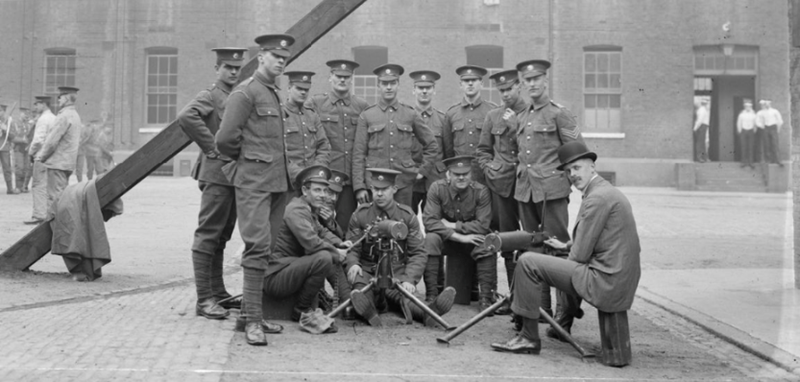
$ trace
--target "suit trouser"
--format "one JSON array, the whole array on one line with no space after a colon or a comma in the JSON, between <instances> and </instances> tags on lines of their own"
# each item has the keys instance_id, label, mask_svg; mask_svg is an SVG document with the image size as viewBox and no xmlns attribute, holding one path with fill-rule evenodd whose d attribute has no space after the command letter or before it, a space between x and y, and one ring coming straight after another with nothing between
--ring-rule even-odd
<instances>
[{"instance_id":1,"label":"suit trouser","mask_svg":"<svg viewBox=\"0 0 800 382\"><path fill-rule=\"evenodd\" d=\"M332 254L328 251L320 251L316 253L299 257L281 259L281 261L290 261L288 265L274 273L265 275L263 285L263 293L276 298L283 298L298 293L298 300L296 308L301 311L308 310L319 292L324 286L325 279L330 273L333 267Z\"/></svg>"},{"instance_id":2,"label":"suit trouser","mask_svg":"<svg viewBox=\"0 0 800 382\"><path fill-rule=\"evenodd\" d=\"M568 197L559 199L547 200L545 212L545 202L532 203L534 202L518 202L519 208L519 215L522 222L523 229L528 232L534 232L539 230L540 223L543 230L553 235L560 241L567 243L570 239L568 228L568 205L569 201ZM541 288L542 292L542 303L545 310L552 311L551 295L549 286L546 285ZM557 306L561 305L561 301L557 299ZM542 224L543 216L547 221Z\"/></svg>"},{"instance_id":3,"label":"suit trouser","mask_svg":"<svg viewBox=\"0 0 800 382\"><path fill-rule=\"evenodd\" d=\"M461 243L445 240L438 233L428 233L425 237L424 241L425 249L428 254L428 260L430 264L436 263L432 258L440 260L442 255L449 256L472 256L475 262L477 283L478 283L481 299L491 299L493 296L493 291L497 291L497 261L495 253L488 253L479 251L477 247L471 244ZM426 288L430 285L438 285L439 282L438 263L437 266L426 267L424 277ZM457 277L460 275L448 275L448 277ZM426 293L426 297L435 297Z\"/></svg>"},{"instance_id":4,"label":"suit trouser","mask_svg":"<svg viewBox=\"0 0 800 382\"><path fill-rule=\"evenodd\" d=\"M83 172L86 160L86 158L85 154L81 153L79 153L76 158L76 164L74 173L76 177L79 182L83 180Z\"/></svg>"},{"instance_id":5,"label":"suit trouser","mask_svg":"<svg viewBox=\"0 0 800 382\"><path fill-rule=\"evenodd\" d=\"M517 201L514 197L514 189L512 188L509 197L504 197L492 191L491 190L492 212L492 221L490 227L491 231L505 232L516 231L520 229L519 213L519 209ZM513 277L515 264L513 257L513 252L505 252L501 254L503 256L506 269L508 284L510 288Z\"/></svg>"},{"instance_id":6,"label":"suit trouser","mask_svg":"<svg viewBox=\"0 0 800 382\"><path fill-rule=\"evenodd\" d=\"M47 191L48 209L52 206L66 187L67 187L70 174L71 176L72 171L47 168L46 172L47 174Z\"/></svg>"},{"instance_id":7,"label":"suit trouser","mask_svg":"<svg viewBox=\"0 0 800 382\"><path fill-rule=\"evenodd\" d=\"M766 147L765 151L766 157L767 162L774 163L779 163L778 131L777 125L765 126L766 143Z\"/></svg>"},{"instance_id":8,"label":"suit trouser","mask_svg":"<svg viewBox=\"0 0 800 382\"><path fill-rule=\"evenodd\" d=\"M706 148L706 137L709 125L702 124L698 129L694 131L694 151L695 161L707 161L708 159Z\"/></svg>"},{"instance_id":9,"label":"suit trouser","mask_svg":"<svg viewBox=\"0 0 800 382\"><path fill-rule=\"evenodd\" d=\"M30 165L30 158L27 154L23 152L15 151L14 153L15 157L14 157L16 180L16 185L18 189L25 190L28 188L28 183L27 185L28 177L28 168Z\"/></svg>"},{"instance_id":10,"label":"suit trouser","mask_svg":"<svg viewBox=\"0 0 800 382\"><path fill-rule=\"evenodd\" d=\"M47 170L41 162L35 160L33 168L31 192L33 201L33 205L32 218L41 220L45 219L49 208L47 189Z\"/></svg>"},{"instance_id":11,"label":"suit trouser","mask_svg":"<svg viewBox=\"0 0 800 382\"><path fill-rule=\"evenodd\" d=\"M558 289L564 299L562 303L564 316L570 320L559 320L559 324L569 331L572 325L572 319L580 309L582 299L572 284L572 276L579 264L573 261L528 251L520 257L515 271L513 293L512 310L520 316L531 319L537 319L540 315L539 309L541 306L542 286L552 286Z\"/></svg>"},{"instance_id":12,"label":"suit trouser","mask_svg":"<svg viewBox=\"0 0 800 382\"><path fill-rule=\"evenodd\" d=\"M745 165L751 165L753 162L753 147L755 135L755 131L753 129L749 130L742 130L740 137L741 137L740 141L741 149L742 147L741 163Z\"/></svg>"},{"instance_id":13,"label":"suit trouser","mask_svg":"<svg viewBox=\"0 0 800 382\"><path fill-rule=\"evenodd\" d=\"M352 185L345 185L339 195L337 200L336 209L336 221L345 233L348 231L349 222L352 214L357 207L357 203Z\"/></svg>"},{"instance_id":14,"label":"suit trouser","mask_svg":"<svg viewBox=\"0 0 800 382\"><path fill-rule=\"evenodd\" d=\"M753 159L755 163L759 163L763 161L764 157L764 153L765 133L764 128L760 128L756 127L754 130L755 132L753 146Z\"/></svg>"},{"instance_id":15,"label":"suit trouser","mask_svg":"<svg viewBox=\"0 0 800 382\"><path fill-rule=\"evenodd\" d=\"M201 200L198 221L198 226L194 234L194 239L192 247L195 282L199 301L213 296L221 298L228 297L222 274L223 272L224 252L227 243L232 236L236 221L235 187L228 185L222 185L203 181L199 181L198 185L201 192Z\"/></svg>"}]
</instances>

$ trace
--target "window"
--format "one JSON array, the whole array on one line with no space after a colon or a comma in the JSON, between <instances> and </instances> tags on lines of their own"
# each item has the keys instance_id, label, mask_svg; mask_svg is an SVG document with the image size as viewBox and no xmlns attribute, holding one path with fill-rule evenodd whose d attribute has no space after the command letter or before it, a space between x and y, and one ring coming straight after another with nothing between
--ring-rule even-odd
<instances>
[{"instance_id":1,"label":"window","mask_svg":"<svg viewBox=\"0 0 800 382\"><path fill-rule=\"evenodd\" d=\"M388 63L388 48L379 46L362 46L353 48L354 61L361 65L354 70L353 81L353 93L358 96L364 99L371 105L378 102L377 78L373 73L374 69L384 64Z\"/></svg>"},{"instance_id":2,"label":"window","mask_svg":"<svg viewBox=\"0 0 800 382\"><path fill-rule=\"evenodd\" d=\"M621 86L622 58L622 51L620 47L586 47L584 51L584 123L588 131L597 132L621 132L621 102L622 90Z\"/></svg>"},{"instance_id":3,"label":"window","mask_svg":"<svg viewBox=\"0 0 800 382\"><path fill-rule=\"evenodd\" d=\"M499 91L497 91L489 77L493 74L503 70L503 47L492 45L476 45L466 47L467 65L476 65L488 69L488 73L483 79L483 88L481 92L481 98L498 104L502 104L502 100Z\"/></svg>"},{"instance_id":4,"label":"window","mask_svg":"<svg viewBox=\"0 0 800 382\"><path fill-rule=\"evenodd\" d=\"M63 86L75 86L76 53L75 49L65 48L51 48L45 50L44 85L44 93L49 94L58 93L58 87Z\"/></svg>"},{"instance_id":5,"label":"window","mask_svg":"<svg viewBox=\"0 0 800 382\"><path fill-rule=\"evenodd\" d=\"M164 47L146 48L146 84L146 123L150 125L165 124L170 122L176 118L177 91L177 49Z\"/></svg>"},{"instance_id":6,"label":"window","mask_svg":"<svg viewBox=\"0 0 800 382\"><path fill-rule=\"evenodd\" d=\"M698 46L694 47L694 71L696 75L756 75L758 70L758 47L742 45L722 44L716 45Z\"/></svg>"}]
</instances>

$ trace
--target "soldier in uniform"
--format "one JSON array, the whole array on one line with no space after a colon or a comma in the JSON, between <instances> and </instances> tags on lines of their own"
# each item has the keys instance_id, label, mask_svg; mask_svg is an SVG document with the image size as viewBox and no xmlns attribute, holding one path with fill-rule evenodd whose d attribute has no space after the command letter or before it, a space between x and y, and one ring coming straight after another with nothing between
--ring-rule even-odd
<instances>
[{"instance_id":1,"label":"soldier in uniform","mask_svg":"<svg viewBox=\"0 0 800 382\"><path fill-rule=\"evenodd\" d=\"M236 221L235 189L220 168L231 160L221 155L215 145L214 139L225 109L225 103L230 93L238 82L241 67L243 63L245 48L217 48L212 50L217 54L215 67L218 80L209 88L202 91L180 111L177 118L181 128L201 149L191 176L197 180L201 195L200 210L192 247L192 258L197 296L196 315L212 319L221 319L227 317L229 313L226 308L240 308L240 301L218 305L217 301L230 297L224 285L223 272L224 250L232 235Z\"/></svg>"},{"instance_id":2,"label":"soldier in uniform","mask_svg":"<svg viewBox=\"0 0 800 382\"><path fill-rule=\"evenodd\" d=\"M373 202L360 205L351 218L347 238L354 242L367 232L370 226L379 221L388 219L404 223L408 229L407 239L398 241L399 249L391 258L394 278L399 281L396 288L403 288L412 294L423 273L427 259L427 255L423 247L423 240L417 217L410 208L395 201L394 194L397 190L396 179L401 173L390 169L369 168L370 180ZM402 311L407 320L411 318L431 324L421 309L404 298L402 294L393 288L386 290L386 301L377 301L372 289L364 294L360 291L376 272L377 252L373 247L377 242L369 233L364 241L351 247L346 260L347 276L354 290L350 294L355 311L373 326L381 326L381 320L377 313L386 311L389 305ZM455 292L454 288L447 288L428 306L441 316L449 311L454 301Z\"/></svg>"},{"instance_id":3,"label":"soldier in uniform","mask_svg":"<svg viewBox=\"0 0 800 382\"><path fill-rule=\"evenodd\" d=\"M531 232L544 230L563 242L569 241L568 222L568 207L570 191L570 183L566 175L560 170L557 152L562 145L572 141L584 142L574 116L570 111L552 101L547 94L547 69L551 66L547 60L531 60L520 63L516 67L531 98L532 104L518 115L517 140L519 159L515 197L519 204L519 214L524 230ZM545 285L542 289L542 306L545 311L552 315L550 292L550 288ZM568 328L572 322L572 317L564 317L559 319L563 327ZM567 298L559 293L559 299ZM548 221L541 221L544 215ZM546 205L547 212L543 211Z\"/></svg>"},{"instance_id":4,"label":"soldier in uniform","mask_svg":"<svg viewBox=\"0 0 800 382\"><path fill-rule=\"evenodd\" d=\"M337 219L337 213L335 207L339 196L346 185L350 183L348 175L342 172L335 170L331 170L331 176L328 181L329 185L328 188L329 192L324 205L319 208L318 214L320 223L324 225L327 229L341 239L345 240L346 228L339 225ZM321 298L321 303L330 303L332 309L334 301L341 301L348 298L351 290L344 271L344 262L335 265L327 279L331 286L334 292L334 296L330 296L324 291L320 292ZM351 306L348 306L341 317L345 319L351 319L355 316Z\"/></svg>"},{"instance_id":5,"label":"soldier in uniform","mask_svg":"<svg viewBox=\"0 0 800 382\"><path fill-rule=\"evenodd\" d=\"M365 100L351 93L353 71L359 66L356 62L338 59L329 61L325 64L331 68L329 80L331 87L331 92L312 96L305 104L314 109L319 116L331 147L330 160L330 169L346 173L351 180L353 153L353 147L359 115L369 106ZM340 192L336 206L337 224L345 229L352 213L356 208L357 204L352 185L349 180Z\"/></svg>"},{"instance_id":6,"label":"soldier in uniform","mask_svg":"<svg viewBox=\"0 0 800 382\"><path fill-rule=\"evenodd\" d=\"M424 210L427 191L433 182L444 177L446 169L442 161L443 157L442 126L444 117L444 113L432 106L432 101L435 94L435 83L440 77L439 73L430 70L414 71L408 75L414 80L414 87L413 91L416 101L414 108L433 134L437 144L437 150L435 158L435 163L430 172L422 174L423 178L415 181L411 207L416 211L419 205L420 211ZM419 167L423 164L422 146L418 140L414 140L412 147L412 157Z\"/></svg>"},{"instance_id":7,"label":"soldier in uniform","mask_svg":"<svg viewBox=\"0 0 800 382\"><path fill-rule=\"evenodd\" d=\"M330 170L323 165L313 165L303 170L298 174L296 188L301 189L301 195L293 198L286 208L281 228L276 241L276 245L269 258L269 263L264 281L264 293L273 297L282 298L295 294L299 296L291 316L292 321L299 321L302 314L311 311L314 299L324 286L325 279L331 272L334 266L340 266L346 255L348 245L319 222L318 212L325 204L328 197ZM338 330L335 325L326 329L325 333L334 333Z\"/></svg>"},{"instance_id":8,"label":"soldier in uniform","mask_svg":"<svg viewBox=\"0 0 800 382\"><path fill-rule=\"evenodd\" d=\"M223 167L223 171L234 186L239 227L245 246L241 262L244 271L242 311L246 318L245 337L249 345L268 345L263 328L262 287L270 253L272 240L282 220L290 181L285 154L284 130L281 104L276 81L283 71L287 59L291 54L288 49L294 42L294 37L286 35L261 35L254 40L261 47L258 54L259 66L253 76L241 82L229 96L219 130L216 136L217 147L221 154L230 157L234 162Z\"/></svg>"},{"instance_id":9,"label":"soldier in uniform","mask_svg":"<svg viewBox=\"0 0 800 382\"><path fill-rule=\"evenodd\" d=\"M284 113L284 135L286 143L286 154L290 179L295 179L302 169L315 165L327 166L330 162L330 144L316 112L309 106L305 104L311 84L311 78L315 73L304 71L291 71L283 73L289 78L288 97L283 107Z\"/></svg>"},{"instance_id":10,"label":"soldier in uniform","mask_svg":"<svg viewBox=\"0 0 800 382\"><path fill-rule=\"evenodd\" d=\"M455 69L460 78L460 87L464 94L463 99L449 108L445 113L443 128L443 148L444 158L466 155L475 156L486 117L489 111L496 108L497 104L481 99L482 79L488 72L485 68L472 65L466 65ZM478 165L477 161L473 161L473 179L482 184L486 184L483 173Z\"/></svg>"},{"instance_id":11,"label":"soldier in uniform","mask_svg":"<svg viewBox=\"0 0 800 382\"><path fill-rule=\"evenodd\" d=\"M492 204L492 221L491 230L502 232L515 231L519 229L518 207L514 192L517 165L518 161L517 156L518 151L516 138L517 116L524 111L527 105L520 92L520 85L517 70L507 70L496 73L490 77L500 93L504 103L505 108L497 108L489 112L484 123L477 151L478 162L485 176L487 186L491 192ZM515 261L513 257L513 252L502 253L504 259L509 287L514 273ZM509 309L505 306L495 312L499 314L510 313Z\"/></svg>"},{"instance_id":12,"label":"soldier in uniform","mask_svg":"<svg viewBox=\"0 0 800 382\"><path fill-rule=\"evenodd\" d=\"M475 262L477 270L476 274L480 291L479 306L481 311L492 305L493 293L497 287L497 263L495 254L480 247L486 234L490 233L491 214L491 196L487 187L472 180L472 162L474 158L470 156L457 156L444 160L447 167L447 179L436 180L429 190L427 203L423 215L423 222L426 230L425 249L429 256L424 275L426 286L431 286L426 292L426 299L436 298L441 255L458 256L470 255Z\"/></svg>"},{"instance_id":13,"label":"soldier in uniform","mask_svg":"<svg viewBox=\"0 0 800 382\"><path fill-rule=\"evenodd\" d=\"M354 149L352 176L357 202L368 203L370 198L365 179L366 167L381 167L400 171L396 186L398 190L394 195L395 200L407 206L411 205L412 199L413 183L432 171L438 147L430 130L413 108L398 101L396 97L400 77L404 71L402 66L394 64L385 64L375 69L374 73L378 76L378 86L380 94L379 102L365 110L359 118ZM418 167L412 158L411 149L415 139L423 145L423 163Z\"/></svg>"},{"instance_id":14,"label":"soldier in uniform","mask_svg":"<svg viewBox=\"0 0 800 382\"><path fill-rule=\"evenodd\" d=\"M49 205L47 199L47 174L46 169L42 163L34 160L33 166L32 183L31 190L33 202L33 210L31 219L23 222L24 224L35 225L40 223L45 219ZM51 101L51 96L37 96L33 106L38 115L36 119L34 130L34 135L30 146L28 149L28 155L33 158L36 158L48 134L55 122L56 117L51 111L49 105Z\"/></svg>"},{"instance_id":15,"label":"soldier in uniform","mask_svg":"<svg viewBox=\"0 0 800 382\"><path fill-rule=\"evenodd\" d=\"M41 149L37 154L35 160L43 163L47 170L47 185L48 207L56 200L67 186L69 177L75 168L82 124L74 105L77 99L78 88L70 87L59 87L58 104L60 108L56 117L53 128L49 132Z\"/></svg>"}]
</instances>

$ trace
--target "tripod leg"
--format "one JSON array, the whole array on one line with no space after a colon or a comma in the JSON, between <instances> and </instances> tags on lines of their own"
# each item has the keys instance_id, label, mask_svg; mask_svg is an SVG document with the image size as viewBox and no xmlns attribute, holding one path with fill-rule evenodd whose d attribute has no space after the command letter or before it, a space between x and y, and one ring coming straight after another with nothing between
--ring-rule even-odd
<instances>
[{"instance_id":1,"label":"tripod leg","mask_svg":"<svg viewBox=\"0 0 800 382\"><path fill-rule=\"evenodd\" d=\"M351 300L349 298L337 306L338 307L331 311L326 317L333 318L345 310L345 308L351 304ZM359 290L365 293L374 287L375 283L374 280L369 282L366 286Z\"/></svg>"},{"instance_id":2,"label":"tripod leg","mask_svg":"<svg viewBox=\"0 0 800 382\"><path fill-rule=\"evenodd\" d=\"M431 317L438 323L447 330L454 328L445 321L442 317L437 314L429 307L412 294L401 287L395 283L395 289L397 290Z\"/></svg>"},{"instance_id":3,"label":"tripod leg","mask_svg":"<svg viewBox=\"0 0 800 382\"><path fill-rule=\"evenodd\" d=\"M507 301L507 297L503 297L486 309L476 315L468 321L451 331L446 336L437 338L437 342L449 344L450 341L479 322L490 315Z\"/></svg>"}]
</instances>

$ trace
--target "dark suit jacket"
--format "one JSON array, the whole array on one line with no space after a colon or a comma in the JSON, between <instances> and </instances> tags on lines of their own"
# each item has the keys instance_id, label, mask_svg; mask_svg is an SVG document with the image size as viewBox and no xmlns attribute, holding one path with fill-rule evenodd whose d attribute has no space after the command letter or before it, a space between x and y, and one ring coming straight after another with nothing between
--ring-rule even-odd
<instances>
[{"instance_id":1,"label":"dark suit jacket","mask_svg":"<svg viewBox=\"0 0 800 382\"><path fill-rule=\"evenodd\" d=\"M640 244L630 203L622 193L598 175L587 186L573 233L573 243L568 259L580 263L572 277L572 283L578 293L588 302L600 310L607 312L616 312L630 309L640 277Z\"/></svg>"}]
</instances>

